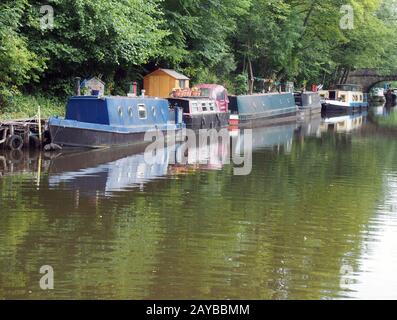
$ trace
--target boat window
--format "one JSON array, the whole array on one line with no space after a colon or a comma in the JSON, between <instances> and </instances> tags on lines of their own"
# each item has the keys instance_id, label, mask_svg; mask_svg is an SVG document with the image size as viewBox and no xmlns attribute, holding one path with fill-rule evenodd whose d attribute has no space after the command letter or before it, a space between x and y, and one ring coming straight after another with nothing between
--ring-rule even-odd
<instances>
[{"instance_id":1,"label":"boat window","mask_svg":"<svg viewBox=\"0 0 397 320\"><path fill-rule=\"evenodd\" d=\"M152 108L152 111L153 117L156 117L156 109L154 105Z\"/></svg>"},{"instance_id":2,"label":"boat window","mask_svg":"<svg viewBox=\"0 0 397 320\"><path fill-rule=\"evenodd\" d=\"M207 88L201 88L200 91L200 96L205 97L209 97L210 95L210 90Z\"/></svg>"},{"instance_id":3,"label":"boat window","mask_svg":"<svg viewBox=\"0 0 397 320\"><path fill-rule=\"evenodd\" d=\"M206 103L202 103L202 109L203 111L207 111L207 107Z\"/></svg>"},{"instance_id":4,"label":"boat window","mask_svg":"<svg viewBox=\"0 0 397 320\"><path fill-rule=\"evenodd\" d=\"M216 99L222 101L226 100L225 99L225 91L220 91L222 92L217 93Z\"/></svg>"},{"instance_id":5,"label":"boat window","mask_svg":"<svg viewBox=\"0 0 397 320\"><path fill-rule=\"evenodd\" d=\"M118 112L120 117L124 116L123 115L122 107L120 106L118 106Z\"/></svg>"},{"instance_id":6,"label":"boat window","mask_svg":"<svg viewBox=\"0 0 397 320\"><path fill-rule=\"evenodd\" d=\"M191 106L191 109L192 113L198 112L198 106L196 102L193 102Z\"/></svg>"},{"instance_id":7,"label":"boat window","mask_svg":"<svg viewBox=\"0 0 397 320\"><path fill-rule=\"evenodd\" d=\"M128 113L130 117L133 117L133 110L132 106L129 106L128 109Z\"/></svg>"},{"instance_id":8,"label":"boat window","mask_svg":"<svg viewBox=\"0 0 397 320\"><path fill-rule=\"evenodd\" d=\"M211 111L214 111L215 110L214 103L209 103L209 107Z\"/></svg>"},{"instance_id":9,"label":"boat window","mask_svg":"<svg viewBox=\"0 0 397 320\"><path fill-rule=\"evenodd\" d=\"M146 106L143 104L139 104L138 106L138 110L139 118L142 119L146 119L147 117L147 113Z\"/></svg>"}]
</instances>

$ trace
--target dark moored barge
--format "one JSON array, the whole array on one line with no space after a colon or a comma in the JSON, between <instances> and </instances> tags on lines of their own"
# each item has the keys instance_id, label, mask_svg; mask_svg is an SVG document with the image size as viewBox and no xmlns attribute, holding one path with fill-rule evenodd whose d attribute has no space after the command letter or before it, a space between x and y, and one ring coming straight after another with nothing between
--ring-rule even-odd
<instances>
[{"instance_id":1,"label":"dark moored barge","mask_svg":"<svg viewBox=\"0 0 397 320\"><path fill-rule=\"evenodd\" d=\"M52 142L61 146L67 146L97 148L118 145L132 145L141 143L145 143L144 138L146 132L153 131L161 131L164 133L176 131L185 127L182 121L182 112L178 109L170 110L167 100L163 99L142 97L86 96L77 96L69 99L66 110L66 119L55 117L49 119L49 126Z\"/></svg>"},{"instance_id":2,"label":"dark moored barge","mask_svg":"<svg viewBox=\"0 0 397 320\"><path fill-rule=\"evenodd\" d=\"M183 118L184 122L188 128L194 129L217 128L224 127L228 125L229 117L229 111L221 111L216 103L216 101L212 99L204 97L182 97L180 98L168 98L171 108L176 108L178 107L183 109Z\"/></svg>"},{"instance_id":3,"label":"dark moored barge","mask_svg":"<svg viewBox=\"0 0 397 320\"><path fill-rule=\"evenodd\" d=\"M313 117L311 116L321 115L322 106L321 101L320 95L316 92L300 92L294 94L296 104L303 115L307 117Z\"/></svg>"},{"instance_id":4,"label":"dark moored barge","mask_svg":"<svg viewBox=\"0 0 397 320\"><path fill-rule=\"evenodd\" d=\"M229 96L230 103L229 108L232 114L230 117L231 119L231 124L243 126L252 126L272 124L297 121L298 109L295 102L293 94L284 92L286 93L270 93L247 95Z\"/></svg>"}]
</instances>

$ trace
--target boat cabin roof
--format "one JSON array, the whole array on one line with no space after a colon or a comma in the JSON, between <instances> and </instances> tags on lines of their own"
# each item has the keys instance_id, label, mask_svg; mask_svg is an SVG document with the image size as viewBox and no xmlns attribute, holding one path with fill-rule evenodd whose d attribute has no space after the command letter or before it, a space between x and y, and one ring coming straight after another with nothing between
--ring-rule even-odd
<instances>
[{"instance_id":1,"label":"boat cabin roof","mask_svg":"<svg viewBox=\"0 0 397 320\"><path fill-rule=\"evenodd\" d=\"M178 97L168 98L169 101L173 100L174 101L178 100L181 101L185 101L189 102L194 101L196 102L197 100L210 101L214 101L214 100L208 97L204 96L194 96L190 97Z\"/></svg>"},{"instance_id":2,"label":"boat cabin roof","mask_svg":"<svg viewBox=\"0 0 397 320\"><path fill-rule=\"evenodd\" d=\"M169 103L171 107L175 107L177 106L182 108L184 113L201 112L212 112L217 110L216 103L216 101L207 97L187 97L183 98L168 98Z\"/></svg>"},{"instance_id":3,"label":"boat cabin roof","mask_svg":"<svg viewBox=\"0 0 397 320\"><path fill-rule=\"evenodd\" d=\"M166 123L169 117L168 102L166 99L162 99L146 97L105 96L101 97L97 96L74 96L69 99L66 108L66 114L65 119L88 123L118 126L147 125Z\"/></svg>"},{"instance_id":4,"label":"boat cabin roof","mask_svg":"<svg viewBox=\"0 0 397 320\"><path fill-rule=\"evenodd\" d=\"M353 91L355 92L364 90L362 88L362 87L363 86L351 84L337 84L335 90L344 91Z\"/></svg>"}]
</instances>

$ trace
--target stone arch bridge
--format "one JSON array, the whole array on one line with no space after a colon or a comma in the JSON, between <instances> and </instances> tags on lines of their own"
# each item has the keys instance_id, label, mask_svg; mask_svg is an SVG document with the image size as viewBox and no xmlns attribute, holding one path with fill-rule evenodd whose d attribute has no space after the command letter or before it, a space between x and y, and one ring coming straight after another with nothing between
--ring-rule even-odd
<instances>
[{"instance_id":1,"label":"stone arch bridge","mask_svg":"<svg viewBox=\"0 0 397 320\"><path fill-rule=\"evenodd\" d=\"M368 69L361 69L350 72L346 82L348 84L354 84L363 86L363 92L369 92L371 88L375 85L380 82L387 81L397 81L397 71L391 75L380 75L376 70Z\"/></svg>"}]
</instances>

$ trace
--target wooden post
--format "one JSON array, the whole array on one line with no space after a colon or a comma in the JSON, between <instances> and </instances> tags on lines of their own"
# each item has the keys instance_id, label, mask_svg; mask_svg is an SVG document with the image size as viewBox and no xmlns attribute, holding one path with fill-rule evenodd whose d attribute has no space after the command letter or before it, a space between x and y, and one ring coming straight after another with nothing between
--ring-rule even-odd
<instances>
[{"instance_id":1,"label":"wooden post","mask_svg":"<svg viewBox=\"0 0 397 320\"><path fill-rule=\"evenodd\" d=\"M249 94L252 95L253 93L254 81L254 77L253 72L252 63L250 58L248 58L249 70Z\"/></svg>"},{"instance_id":2,"label":"wooden post","mask_svg":"<svg viewBox=\"0 0 397 320\"><path fill-rule=\"evenodd\" d=\"M25 127L24 134L24 145L25 147L29 147L29 139L30 129L30 125L27 124Z\"/></svg>"},{"instance_id":3,"label":"wooden post","mask_svg":"<svg viewBox=\"0 0 397 320\"><path fill-rule=\"evenodd\" d=\"M41 170L42 163L41 152L39 154L38 164L37 173L37 178L36 182L37 190L38 190L40 186Z\"/></svg>"},{"instance_id":4,"label":"wooden post","mask_svg":"<svg viewBox=\"0 0 397 320\"><path fill-rule=\"evenodd\" d=\"M39 147L41 147L42 143L42 131L41 116L41 112L40 105L38 105L38 123L39 139Z\"/></svg>"},{"instance_id":5,"label":"wooden post","mask_svg":"<svg viewBox=\"0 0 397 320\"><path fill-rule=\"evenodd\" d=\"M81 79L80 77L76 77L75 80L75 94L76 96L80 96L81 95L81 91L80 87L81 83Z\"/></svg>"}]
</instances>

